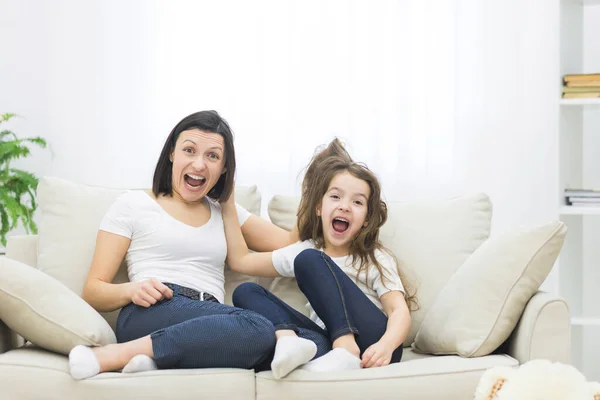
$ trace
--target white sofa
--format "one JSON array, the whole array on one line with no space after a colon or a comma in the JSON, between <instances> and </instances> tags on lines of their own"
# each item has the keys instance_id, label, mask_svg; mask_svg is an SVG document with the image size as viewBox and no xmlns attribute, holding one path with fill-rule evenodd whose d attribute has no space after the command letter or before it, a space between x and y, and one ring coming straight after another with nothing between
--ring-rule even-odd
<instances>
[{"instance_id":1,"label":"white sofa","mask_svg":"<svg viewBox=\"0 0 600 400\"><path fill-rule=\"evenodd\" d=\"M454 199L414 203L389 203L389 219L381 234L383 241L409 269L411 282L417 284L420 309L412 314L412 328L400 363L379 368L327 374L294 371L285 379L275 380L269 371L255 374L253 370L231 369L163 370L133 374L106 373L78 382L70 378L67 355L43 349L40 344L61 342L60 334L50 332L47 323L60 324L63 318L76 325L89 316L62 315L53 302L64 295L49 296L36 303L52 285L29 285L26 277L0 283L0 296L16 302L0 306L0 342L0 399L180 399L376 399L472 399L479 378L486 369L496 366L516 366L532 359L541 358L568 363L570 351L570 320L568 306L563 300L535 289L545 272L535 278L533 283L523 281L532 269L553 262L562 244L566 228L558 222L540 247L522 255L528 264L506 288L494 289L509 264L519 263L519 247L504 259L498 253L488 264L487 260L497 247L505 254L507 246L526 247L527 235L522 233L488 247L492 208L488 196L478 194ZM79 295L91 260L98 223L107 208L122 191L81 185L54 178L42 178L38 190L41 215L38 235L12 237L8 243L6 259L0 260L0 281L3 270L35 272L20 263L35 267L64 290ZM252 278L226 271L227 302L231 305L231 292L243 281L257 281L303 312L306 300L291 278L265 279ZM295 218L296 198L276 196L269 203L269 218L279 226L290 228ZM237 187L236 200L253 213L259 214L261 199L256 187ZM492 329L484 335L478 330L492 314L495 319ZM487 296L493 292L502 293L496 298L473 301L468 296ZM21 347L15 330L33 342ZM116 312L103 315L113 328ZM116 281L127 280L124 264ZM457 305L449 311L443 309L456 299ZM511 297L523 283L529 287ZM56 314L52 317L43 316L49 309ZM446 320L436 322L444 313ZM417 336L422 348L414 343ZM469 350L473 341L480 343ZM490 267L494 262L503 268Z\"/></svg>"}]
</instances>

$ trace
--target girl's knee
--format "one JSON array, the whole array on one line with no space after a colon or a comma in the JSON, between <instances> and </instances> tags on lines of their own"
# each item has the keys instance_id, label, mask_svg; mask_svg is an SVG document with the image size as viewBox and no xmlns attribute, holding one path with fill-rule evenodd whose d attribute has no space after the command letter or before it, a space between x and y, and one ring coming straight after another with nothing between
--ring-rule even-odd
<instances>
[{"instance_id":1,"label":"girl's knee","mask_svg":"<svg viewBox=\"0 0 600 400\"><path fill-rule=\"evenodd\" d=\"M261 293L265 291L261 286L256 283L252 282L245 282L236 287L232 295L232 302L235 307L246 308L244 305L246 302L245 300L257 293Z\"/></svg>"},{"instance_id":2,"label":"girl's knee","mask_svg":"<svg viewBox=\"0 0 600 400\"><path fill-rule=\"evenodd\" d=\"M300 274L300 276L318 266L323 259L322 252L318 250L314 249L305 249L297 255L294 261L294 273L297 279Z\"/></svg>"}]
</instances>

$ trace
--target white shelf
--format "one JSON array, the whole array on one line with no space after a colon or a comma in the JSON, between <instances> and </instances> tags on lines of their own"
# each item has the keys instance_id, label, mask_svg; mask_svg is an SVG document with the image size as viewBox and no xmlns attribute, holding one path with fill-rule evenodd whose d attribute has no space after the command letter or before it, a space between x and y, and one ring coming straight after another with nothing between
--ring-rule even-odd
<instances>
[{"instance_id":1,"label":"white shelf","mask_svg":"<svg viewBox=\"0 0 600 400\"><path fill-rule=\"evenodd\" d=\"M570 106L593 105L600 105L600 98L589 98L585 99L561 99L560 102L561 105Z\"/></svg>"},{"instance_id":2,"label":"white shelf","mask_svg":"<svg viewBox=\"0 0 600 400\"><path fill-rule=\"evenodd\" d=\"M600 326L600 318L590 317L573 317L571 320L571 324L573 325L590 326Z\"/></svg>"},{"instance_id":3,"label":"white shelf","mask_svg":"<svg viewBox=\"0 0 600 400\"><path fill-rule=\"evenodd\" d=\"M568 206L564 205L566 206L561 206L560 211L560 215L600 215L600 207L586 206Z\"/></svg>"}]
</instances>

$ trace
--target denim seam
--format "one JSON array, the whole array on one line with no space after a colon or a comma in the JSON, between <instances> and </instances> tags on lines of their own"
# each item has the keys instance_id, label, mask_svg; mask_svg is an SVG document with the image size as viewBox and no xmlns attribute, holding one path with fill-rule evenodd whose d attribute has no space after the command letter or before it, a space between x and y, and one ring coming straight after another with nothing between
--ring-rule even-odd
<instances>
[{"instance_id":1,"label":"denim seam","mask_svg":"<svg viewBox=\"0 0 600 400\"><path fill-rule=\"evenodd\" d=\"M342 328L331 334L330 333L330 338L331 342L335 341L338 338L347 334L351 334L349 333L355 334L359 334L357 333L359 332L352 328Z\"/></svg>"},{"instance_id":2,"label":"denim seam","mask_svg":"<svg viewBox=\"0 0 600 400\"><path fill-rule=\"evenodd\" d=\"M323 252L321 255L327 266L330 272L333 276L335 281L338 288L338 292L340 296L342 303L347 324L347 329L348 329L353 333L357 334L358 332L356 328L352 327L350 323L344 296L339 282L336 275L332 269L331 265L328 259Z\"/></svg>"}]
</instances>

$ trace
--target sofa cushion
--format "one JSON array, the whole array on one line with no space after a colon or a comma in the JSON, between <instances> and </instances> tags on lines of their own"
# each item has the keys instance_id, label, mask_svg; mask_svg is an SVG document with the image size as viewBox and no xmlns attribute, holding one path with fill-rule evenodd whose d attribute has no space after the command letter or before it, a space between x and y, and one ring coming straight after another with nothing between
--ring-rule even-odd
<instances>
[{"instance_id":1,"label":"sofa cushion","mask_svg":"<svg viewBox=\"0 0 600 400\"><path fill-rule=\"evenodd\" d=\"M552 268L563 244L567 229L563 222L554 221L547 224L527 229L520 229L490 238L470 256L452 277L440 293L420 327L413 346L417 351L438 354L456 354L466 357L479 357L489 354L501 345L511 334L518 322L528 301L536 292Z\"/></svg>"},{"instance_id":2,"label":"sofa cushion","mask_svg":"<svg viewBox=\"0 0 600 400\"><path fill-rule=\"evenodd\" d=\"M116 372L100 374L92 378L76 381L69 374L68 357L37 348L23 348L0 355L0 399L31 399L60 400L83 399L90 400L113 399L176 399L187 400L210 399L230 399L255 400L255 379L253 370L237 369L188 369L182 370L172 369L126 374Z\"/></svg>"},{"instance_id":3,"label":"sofa cushion","mask_svg":"<svg viewBox=\"0 0 600 400\"><path fill-rule=\"evenodd\" d=\"M39 224L37 265L38 269L57 279L80 296L93 256L98 228L103 217L115 199L127 190L124 190L84 185L53 177L42 177L37 190L41 216ZM255 186L235 186L235 201L255 215L260 215L261 197ZM233 289L241 282L257 280L226 270L226 299L230 301ZM124 261L114 279L115 283L128 282L127 268ZM102 313L114 329L119 309L110 313Z\"/></svg>"},{"instance_id":4,"label":"sofa cushion","mask_svg":"<svg viewBox=\"0 0 600 400\"><path fill-rule=\"evenodd\" d=\"M295 399L415 399L424 400L453 399L472 399L480 377L487 369L498 366L517 367L518 361L506 355L494 355L473 359L462 358L457 356L411 357L409 348L402 362L383 367L330 373L325 374L310 372L298 369L294 371L284 379L276 380L270 371L261 372L256 375L256 400Z\"/></svg>"},{"instance_id":5,"label":"sofa cushion","mask_svg":"<svg viewBox=\"0 0 600 400\"><path fill-rule=\"evenodd\" d=\"M102 317L88 304L59 281L23 263L4 257L0 261L0 318L14 331L29 341L42 347L59 353L66 354L77 344L92 346L103 345L117 342L112 329Z\"/></svg>"},{"instance_id":6,"label":"sofa cushion","mask_svg":"<svg viewBox=\"0 0 600 400\"><path fill-rule=\"evenodd\" d=\"M38 269L43 272L57 279L77 294L81 295L83 287L93 255L98 228L104 215L116 198L126 191L121 190L83 185L57 178L44 177L40 179L37 191L39 207L41 213L38 232Z\"/></svg>"},{"instance_id":7,"label":"sofa cushion","mask_svg":"<svg viewBox=\"0 0 600 400\"><path fill-rule=\"evenodd\" d=\"M412 313L411 331L403 346L410 346L420 325L439 292L454 273L464 262L489 236L491 223L492 207L490 200L484 193L456 198L414 202L388 202L388 219L380 233L381 240L400 260L405 269L409 288L417 289L416 293L420 308ZM289 230L295 221L299 198L291 196L275 196L269 203L269 214L273 223Z\"/></svg>"}]
</instances>

